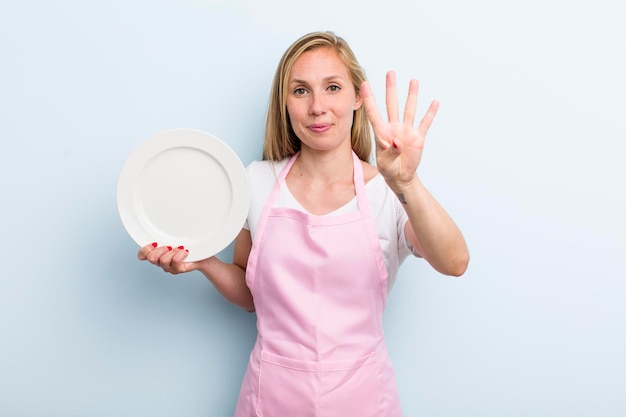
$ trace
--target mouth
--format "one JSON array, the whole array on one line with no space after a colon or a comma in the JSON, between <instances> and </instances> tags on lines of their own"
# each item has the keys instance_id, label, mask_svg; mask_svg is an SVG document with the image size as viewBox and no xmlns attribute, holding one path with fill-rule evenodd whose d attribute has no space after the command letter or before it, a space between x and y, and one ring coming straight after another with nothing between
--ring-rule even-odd
<instances>
[{"instance_id":1,"label":"mouth","mask_svg":"<svg viewBox=\"0 0 626 417\"><path fill-rule=\"evenodd\" d=\"M314 125L310 125L309 128L310 130L316 133L322 133L328 131L331 127L331 125L329 124L312 124Z\"/></svg>"}]
</instances>

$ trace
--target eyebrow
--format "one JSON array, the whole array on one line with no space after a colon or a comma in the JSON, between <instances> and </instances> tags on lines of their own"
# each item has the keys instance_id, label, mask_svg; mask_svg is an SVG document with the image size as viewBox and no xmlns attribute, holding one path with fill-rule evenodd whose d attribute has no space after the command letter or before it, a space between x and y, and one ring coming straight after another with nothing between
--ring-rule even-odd
<instances>
[{"instance_id":1,"label":"eyebrow","mask_svg":"<svg viewBox=\"0 0 626 417\"><path fill-rule=\"evenodd\" d=\"M339 75L330 75L332 76L324 77L323 81L326 82L332 81L336 80L345 81L344 77L343 77ZM305 80L300 79L296 78L294 78L289 81L289 84L307 84L309 83Z\"/></svg>"}]
</instances>

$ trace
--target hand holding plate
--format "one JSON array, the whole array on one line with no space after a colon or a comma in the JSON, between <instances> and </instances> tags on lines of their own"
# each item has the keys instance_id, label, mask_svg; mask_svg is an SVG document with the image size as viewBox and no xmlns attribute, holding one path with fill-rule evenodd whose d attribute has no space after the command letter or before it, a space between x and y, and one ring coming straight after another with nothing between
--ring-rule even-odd
<instances>
[{"instance_id":1,"label":"hand holding plate","mask_svg":"<svg viewBox=\"0 0 626 417\"><path fill-rule=\"evenodd\" d=\"M146 260L151 263L162 268L166 272L176 275L176 274L183 273L198 269L197 262L184 262L189 252L182 246L174 248L171 246L158 246L157 243L153 243L144 246L138 251L138 260Z\"/></svg>"}]
</instances>

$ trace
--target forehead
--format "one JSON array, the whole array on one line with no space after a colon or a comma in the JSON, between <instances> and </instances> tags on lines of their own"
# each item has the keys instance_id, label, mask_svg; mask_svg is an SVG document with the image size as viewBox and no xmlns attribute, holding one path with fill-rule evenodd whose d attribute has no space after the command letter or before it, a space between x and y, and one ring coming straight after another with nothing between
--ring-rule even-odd
<instances>
[{"instance_id":1,"label":"forehead","mask_svg":"<svg viewBox=\"0 0 626 417\"><path fill-rule=\"evenodd\" d=\"M337 51L330 47L318 47L301 54L294 62L288 78L290 80L298 79L321 78L332 76L338 76L346 78L350 78L347 68Z\"/></svg>"}]
</instances>

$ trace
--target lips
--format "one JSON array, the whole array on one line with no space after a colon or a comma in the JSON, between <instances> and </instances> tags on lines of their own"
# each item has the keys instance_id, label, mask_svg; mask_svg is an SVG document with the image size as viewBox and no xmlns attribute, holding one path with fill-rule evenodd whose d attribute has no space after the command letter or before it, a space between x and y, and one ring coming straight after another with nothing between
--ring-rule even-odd
<instances>
[{"instance_id":1,"label":"lips","mask_svg":"<svg viewBox=\"0 0 626 417\"><path fill-rule=\"evenodd\" d=\"M316 133L321 133L325 132L329 130L331 126L330 124L313 124L315 125L310 125L309 128L312 131Z\"/></svg>"}]
</instances>

